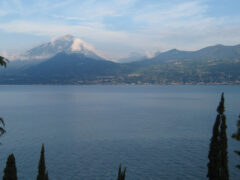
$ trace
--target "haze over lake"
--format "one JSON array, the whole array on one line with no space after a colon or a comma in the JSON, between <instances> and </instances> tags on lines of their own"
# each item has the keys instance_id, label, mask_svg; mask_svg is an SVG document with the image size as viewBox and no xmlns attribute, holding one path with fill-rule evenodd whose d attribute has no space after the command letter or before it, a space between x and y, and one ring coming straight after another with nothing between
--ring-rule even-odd
<instances>
[{"instance_id":1,"label":"haze over lake","mask_svg":"<svg viewBox=\"0 0 240 180\"><path fill-rule=\"evenodd\" d=\"M227 124L230 179L237 180L240 174L235 166L239 161L238 157L232 151L240 148L239 143L229 137L236 131L236 123L240 110L240 86L186 86L122 86L118 85L112 86L38 86L0 86L0 117L4 117L7 133L0 139L1 171L3 171L7 156L11 153L15 154L19 180L33 180L36 175L41 145L45 144L46 165L51 180L107 180L116 179L119 163L127 167L127 180L134 180L199 180L206 179L209 143L212 135L212 128L217 114L216 109L219 102L221 93L225 92Z\"/></svg>"}]
</instances>

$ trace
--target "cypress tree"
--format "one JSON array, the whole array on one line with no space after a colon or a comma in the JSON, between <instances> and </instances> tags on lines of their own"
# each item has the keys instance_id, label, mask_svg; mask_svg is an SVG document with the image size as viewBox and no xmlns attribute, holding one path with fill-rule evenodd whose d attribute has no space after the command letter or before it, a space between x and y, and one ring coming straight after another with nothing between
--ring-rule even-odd
<instances>
[{"instance_id":1,"label":"cypress tree","mask_svg":"<svg viewBox=\"0 0 240 180\"><path fill-rule=\"evenodd\" d=\"M48 173L47 171L45 175L45 180L49 180Z\"/></svg>"},{"instance_id":2,"label":"cypress tree","mask_svg":"<svg viewBox=\"0 0 240 180\"><path fill-rule=\"evenodd\" d=\"M209 160L208 167L208 172L207 176L209 179L210 180L218 180L219 178L219 169L220 165L219 161L220 153L220 149L218 141L219 137L219 130L218 128L220 123L220 119L218 115L217 117L213 128L213 135L211 139L210 146L209 154L208 156Z\"/></svg>"},{"instance_id":3,"label":"cypress tree","mask_svg":"<svg viewBox=\"0 0 240 180\"><path fill-rule=\"evenodd\" d=\"M10 154L8 157L5 169L4 168L4 173L3 180L17 180L17 169L15 163L15 158L13 154Z\"/></svg>"},{"instance_id":4,"label":"cypress tree","mask_svg":"<svg viewBox=\"0 0 240 180\"><path fill-rule=\"evenodd\" d=\"M221 98L221 100L217 108L218 115L217 115L215 123L213 127L213 134L211 139L209 153L208 157L209 159L208 168L208 172L207 177L211 180L229 180L228 161L227 142L227 138L226 129L227 129L226 122L226 117L224 113L225 109L224 104L224 93L222 93Z\"/></svg>"},{"instance_id":5,"label":"cypress tree","mask_svg":"<svg viewBox=\"0 0 240 180\"><path fill-rule=\"evenodd\" d=\"M118 176L117 180L125 180L126 172L126 168L124 168L123 172L121 169L121 164L119 165Z\"/></svg>"},{"instance_id":6,"label":"cypress tree","mask_svg":"<svg viewBox=\"0 0 240 180\"><path fill-rule=\"evenodd\" d=\"M42 144L41 152L40 157L38 168L38 171L37 180L48 180L48 173L46 172L45 157L44 152L45 154L44 145Z\"/></svg>"},{"instance_id":7,"label":"cypress tree","mask_svg":"<svg viewBox=\"0 0 240 180\"><path fill-rule=\"evenodd\" d=\"M223 113L222 116L222 123L220 129L221 129L220 134L221 157L221 163L220 176L221 180L229 180L229 176L228 161L228 153L227 149L228 145L227 138L226 130L227 128L226 121L226 117Z\"/></svg>"},{"instance_id":8,"label":"cypress tree","mask_svg":"<svg viewBox=\"0 0 240 180\"><path fill-rule=\"evenodd\" d=\"M237 139L235 140L240 141L240 114L239 116L239 120L237 122L237 132L232 135L232 138ZM238 150L233 151L238 155L240 156L240 151ZM240 169L240 165L239 164L235 166L238 167L236 168Z\"/></svg>"}]
</instances>

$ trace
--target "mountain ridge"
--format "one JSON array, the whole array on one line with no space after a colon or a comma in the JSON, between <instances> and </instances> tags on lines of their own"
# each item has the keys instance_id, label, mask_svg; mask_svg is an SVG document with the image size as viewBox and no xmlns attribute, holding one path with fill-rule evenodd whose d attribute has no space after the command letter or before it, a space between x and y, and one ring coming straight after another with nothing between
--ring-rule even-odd
<instances>
[{"instance_id":1,"label":"mountain ridge","mask_svg":"<svg viewBox=\"0 0 240 180\"><path fill-rule=\"evenodd\" d=\"M240 45L232 46L217 45L215 46L211 46L195 51L183 51L175 49L160 53L158 53L156 57L139 61L127 63L120 63L104 60L95 59L80 53L68 53L64 51L56 54L56 55L44 61L21 70L1 75L0 80L0 84L240 84Z\"/></svg>"},{"instance_id":2,"label":"mountain ridge","mask_svg":"<svg viewBox=\"0 0 240 180\"><path fill-rule=\"evenodd\" d=\"M168 51L158 54L157 56L152 58L153 59L157 59L164 58L164 56L167 56L168 59L170 55L171 57L169 58L173 58L176 60L192 59L194 58L203 59L212 58L217 59L234 57L239 57L240 55L240 44L235 45L231 46L227 46L218 44L219 45L210 46L194 51L184 51L176 49L172 49Z\"/></svg>"}]
</instances>

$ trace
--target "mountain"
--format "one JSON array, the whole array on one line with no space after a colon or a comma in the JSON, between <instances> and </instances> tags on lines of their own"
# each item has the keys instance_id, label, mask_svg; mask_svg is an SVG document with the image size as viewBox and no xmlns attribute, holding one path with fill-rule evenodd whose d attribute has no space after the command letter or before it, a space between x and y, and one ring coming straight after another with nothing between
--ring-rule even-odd
<instances>
[{"instance_id":1,"label":"mountain","mask_svg":"<svg viewBox=\"0 0 240 180\"><path fill-rule=\"evenodd\" d=\"M98 61L100 60L90 58L82 54L77 53L73 53L69 54L65 52L61 52L52 57L47 60L23 70L11 76L7 76L8 80L10 78L12 83L17 82L17 84L31 84L35 83L48 84L57 84L88 83L92 83L91 81L97 81L101 79L99 82L103 83L115 77L117 70L119 65L113 62L104 60Z\"/></svg>"},{"instance_id":2,"label":"mountain","mask_svg":"<svg viewBox=\"0 0 240 180\"><path fill-rule=\"evenodd\" d=\"M66 35L55 39L53 39L49 42L42 44L27 51L18 57L18 59L12 60L8 63L8 68L4 69L5 70L0 71L0 75L7 75L11 74L15 72L20 72L25 70L32 66L36 65L54 56L59 53L64 52L68 54L72 54L73 53L83 55L89 58L95 59L98 60L104 60L95 49L94 47L78 38L74 38L74 37L70 35Z\"/></svg>"},{"instance_id":3,"label":"mountain","mask_svg":"<svg viewBox=\"0 0 240 180\"><path fill-rule=\"evenodd\" d=\"M61 52L70 53L77 53L85 55L85 56L90 58L102 60L104 58L100 56L98 52L89 44L78 38L75 38L71 35L66 35L56 39L52 39L51 42L45 43L31 49L24 53L21 58L24 59L46 59L52 57L57 54Z\"/></svg>"},{"instance_id":4,"label":"mountain","mask_svg":"<svg viewBox=\"0 0 240 180\"><path fill-rule=\"evenodd\" d=\"M161 53L156 56L151 60L155 61L159 61L164 62L174 61L193 60L211 60L230 59L239 58L240 54L240 45L233 46L215 45L216 46L211 46L195 51L182 51L175 49L170 50L166 52Z\"/></svg>"},{"instance_id":5,"label":"mountain","mask_svg":"<svg viewBox=\"0 0 240 180\"><path fill-rule=\"evenodd\" d=\"M182 51L175 49L170 50L166 52L161 53L155 57L151 59L138 62L131 63L131 67L137 67L132 71L133 76L128 77L128 81L132 82L136 82L156 84L223 84L240 84L240 45L232 46L217 45L208 47L195 51Z\"/></svg>"},{"instance_id":6,"label":"mountain","mask_svg":"<svg viewBox=\"0 0 240 180\"><path fill-rule=\"evenodd\" d=\"M127 63L117 63L94 57L89 55L90 48L86 49L83 48L73 51L73 44L70 37L65 36L63 41L72 45L66 45L66 48L46 60L30 65L25 66L19 69L17 68L9 73L0 76L0 84L240 84L240 45L232 46L227 46L219 45L207 47L196 51L182 51L175 49L159 53L154 58ZM44 47L40 52L34 52L35 54L45 54L42 52L47 52L49 54L54 54L55 50L50 50L43 51ZM59 39L54 41L54 45L55 49L61 44ZM33 54L33 51L29 51L29 54ZM48 45L53 48L53 45Z\"/></svg>"},{"instance_id":7,"label":"mountain","mask_svg":"<svg viewBox=\"0 0 240 180\"><path fill-rule=\"evenodd\" d=\"M144 60L149 58L145 55L145 54L133 52L131 52L128 57L122 58L117 61L120 63L128 63L132 62Z\"/></svg>"},{"instance_id":8,"label":"mountain","mask_svg":"<svg viewBox=\"0 0 240 180\"><path fill-rule=\"evenodd\" d=\"M36 65L40 63L45 60L40 59L36 59L34 60L17 60L9 61L7 64L7 68L1 69L0 73L1 77L2 75L13 74L17 72L20 72L26 69L27 69L32 66Z\"/></svg>"}]
</instances>

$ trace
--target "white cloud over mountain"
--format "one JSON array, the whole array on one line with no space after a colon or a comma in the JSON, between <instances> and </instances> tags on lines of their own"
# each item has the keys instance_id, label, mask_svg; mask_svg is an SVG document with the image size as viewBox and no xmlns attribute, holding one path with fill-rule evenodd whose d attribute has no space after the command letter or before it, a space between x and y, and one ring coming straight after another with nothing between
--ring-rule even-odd
<instances>
[{"instance_id":1,"label":"white cloud over mountain","mask_svg":"<svg viewBox=\"0 0 240 180\"><path fill-rule=\"evenodd\" d=\"M224 2L213 0L184 0L162 1L151 0L147 1L143 0L106 0L102 1L92 0L48 1L50 0L36 1L26 3L21 0L10 0L8 1L0 1L0 14L1 18L0 23L0 36L4 37L1 33L10 34L25 35L37 37L43 37L62 36L66 34L71 34L77 37L81 37L88 42L92 44L105 56L109 58L117 58L125 57L131 52L150 52L161 51L173 48L192 50L200 48L205 46L217 44L238 44L240 41L240 36L238 36L240 29L240 13L232 13L234 6L238 7L239 1L231 0L227 2L228 6L224 6ZM75 50L88 45L80 40L75 40L73 48ZM231 9L225 12L224 9L218 8L220 3L226 9L231 5ZM5 50L6 46L3 42L0 46L0 51ZM13 42L13 47L19 44L13 39L5 39ZM11 49L10 45L7 49Z\"/></svg>"},{"instance_id":2,"label":"white cloud over mountain","mask_svg":"<svg viewBox=\"0 0 240 180\"><path fill-rule=\"evenodd\" d=\"M20 59L24 60L31 59L43 59L51 57L61 52L70 53L77 53L82 54L88 57L96 59L103 59L103 58L97 50L91 45L87 43L79 38L75 38L71 35L66 35L56 38L52 38L50 42L44 43L33 48L32 48L19 56L12 57L11 59Z\"/></svg>"}]
</instances>

